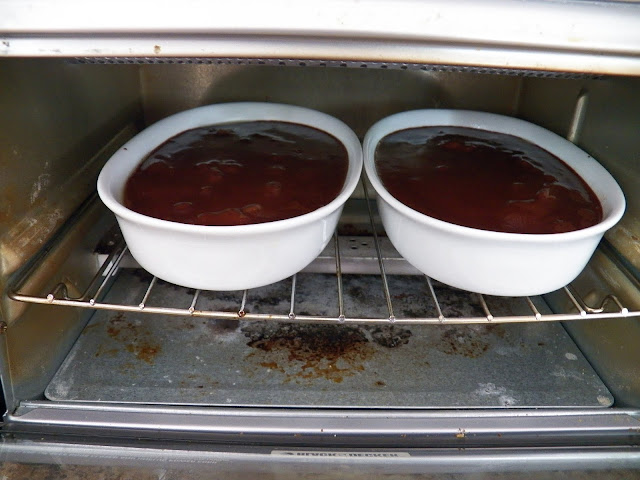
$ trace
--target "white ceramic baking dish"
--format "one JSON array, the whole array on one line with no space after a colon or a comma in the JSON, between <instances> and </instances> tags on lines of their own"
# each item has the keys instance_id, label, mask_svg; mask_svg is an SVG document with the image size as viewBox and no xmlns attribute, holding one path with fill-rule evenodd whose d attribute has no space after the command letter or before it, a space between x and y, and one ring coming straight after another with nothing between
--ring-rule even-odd
<instances>
[{"instance_id":1,"label":"white ceramic baking dish","mask_svg":"<svg viewBox=\"0 0 640 480\"><path fill-rule=\"evenodd\" d=\"M387 235L400 253L420 271L448 285L485 294L504 296L519 296L543 294L558 289L572 281L584 268L605 232L619 221L626 207L622 191L610 174L589 155L565 139L534 124L510 117L480 112L457 110L418 110L393 115L378 122L368 131L364 141L364 159L366 173L378 196L377 204ZM459 126L510 134L533 142L561 159L589 184L601 202L603 209L603 219L599 224L577 231L553 234L517 234L482 230L456 225L427 216L406 206L394 198L384 187L376 171L374 158L376 147L382 138L395 131L424 126Z\"/></svg>"},{"instance_id":2,"label":"white ceramic baking dish","mask_svg":"<svg viewBox=\"0 0 640 480\"><path fill-rule=\"evenodd\" d=\"M121 147L105 165L98 179L98 192L103 202L115 214L132 256L148 271L161 279L187 287L211 290L239 290L263 286L283 279L301 270L320 254L333 234L345 202L357 185L362 167L362 152L359 140L350 128L341 121L317 111L289 105L245 102L204 106L170 116L150 126ZM348 154L349 166L344 186L336 198L325 206L304 215L279 221L241 226L204 226L178 223L145 216L126 208L122 203L124 185L129 176L147 154L169 138L185 130L202 126L244 121L266 121L270 120L295 123L310 126L331 134L344 144Z\"/></svg>"}]
</instances>

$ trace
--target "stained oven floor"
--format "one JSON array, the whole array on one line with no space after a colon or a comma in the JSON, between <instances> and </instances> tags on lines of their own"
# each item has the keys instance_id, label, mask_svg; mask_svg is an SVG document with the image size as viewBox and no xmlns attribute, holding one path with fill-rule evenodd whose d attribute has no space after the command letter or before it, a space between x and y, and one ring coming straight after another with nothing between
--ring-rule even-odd
<instances>
[{"instance_id":1,"label":"stained oven floor","mask_svg":"<svg viewBox=\"0 0 640 480\"><path fill-rule=\"evenodd\" d=\"M96 311L44 394L53 401L205 405L420 408L608 407L614 400L559 322L468 325L325 325L227 320ZM334 275L297 274L296 312L300 314L336 315L338 302ZM384 317L386 307L378 276L344 275L345 313L357 312L358 316ZM398 318L438 316L429 301L424 278L409 276L392 276L389 286ZM291 279L248 292L246 311L288 313ZM143 270L122 269L105 301L138 303L150 278ZM483 316L481 307L468 300L468 293L436 285L444 315ZM203 291L197 305L225 311L237 311L243 292L217 293ZM148 300L188 306L193 292L159 281ZM491 298L494 314L516 314L527 306L507 299Z\"/></svg>"}]
</instances>

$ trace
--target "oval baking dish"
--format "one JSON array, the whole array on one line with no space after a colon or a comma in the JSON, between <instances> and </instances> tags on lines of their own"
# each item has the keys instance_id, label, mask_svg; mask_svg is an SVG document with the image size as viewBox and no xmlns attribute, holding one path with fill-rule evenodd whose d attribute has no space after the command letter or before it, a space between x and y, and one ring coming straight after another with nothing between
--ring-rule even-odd
<instances>
[{"instance_id":1,"label":"oval baking dish","mask_svg":"<svg viewBox=\"0 0 640 480\"><path fill-rule=\"evenodd\" d=\"M621 189L609 173L589 155L562 137L531 123L505 116L480 112L457 110L418 110L393 115L382 120L371 127L364 140L364 160L366 173L377 194L377 203L387 235L397 249L410 263L430 277L452 286L489 295L510 296L538 295L558 289L572 281L584 268L605 232L619 221L625 209L625 201ZM565 233L539 234L506 233L465 227L430 217L406 206L391 195L383 185L375 166L375 152L380 141L390 134L407 128L448 126L463 127L512 135L536 144L559 158L574 170L591 188L601 203L604 216L600 222L590 227Z\"/></svg>"},{"instance_id":2,"label":"oval baking dish","mask_svg":"<svg viewBox=\"0 0 640 480\"><path fill-rule=\"evenodd\" d=\"M142 267L159 278L186 287L210 290L240 290L262 286L279 281L301 270L320 254L333 234L344 204L357 185L362 167L362 152L360 142L351 129L342 122L326 114L305 108L278 104L244 102L205 106L182 112L163 119L138 134L117 151L105 165L98 179L98 193L103 202L115 215L132 255ZM145 156L174 135L193 128L245 121L275 121L293 123L312 127L332 135L344 145L348 158L348 168L344 184L337 197L324 206L300 216L266 223L232 226L208 226L178 223L154 218L134 212L123 205L123 191L128 178Z\"/></svg>"}]
</instances>

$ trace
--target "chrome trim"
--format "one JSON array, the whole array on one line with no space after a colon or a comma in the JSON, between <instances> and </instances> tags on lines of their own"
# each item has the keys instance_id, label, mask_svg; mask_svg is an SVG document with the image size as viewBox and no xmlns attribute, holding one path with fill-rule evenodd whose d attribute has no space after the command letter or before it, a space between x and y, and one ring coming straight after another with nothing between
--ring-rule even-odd
<instances>
[{"instance_id":1,"label":"chrome trim","mask_svg":"<svg viewBox=\"0 0 640 480\"><path fill-rule=\"evenodd\" d=\"M474 479L495 478L491 476L486 477L480 472L540 472L539 475L526 474L525 478L532 480L549 478L549 470L585 470L579 478L603 480L610 478L631 478L640 466L640 452L635 449L621 447L538 449L399 449L404 455L393 455L398 449L341 449L342 453L354 453L355 455L333 456L334 449L277 449L267 446L237 446L215 445L201 446L159 443L143 446L139 441L134 445L124 443L110 444L103 440L94 443L17 437L4 439L0 447L0 461L18 463L27 468L32 464L36 468L49 464L55 465L57 475L63 474L67 465L71 465L75 476L87 470L87 477L96 475L95 467L114 468L118 475L123 475L122 467L134 467L133 477L138 477L148 472L150 478L185 478L185 475L207 478L259 478L272 476L277 471L280 477L301 477L306 474L327 474L329 467L339 478L368 479L387 478L391 475L404 477L409 474L468 473ZM378 455L361 455L375 451ZM624 476L622 469L628 469L628 475ZM614 473L602 471L615 469Z\"/></svg>"},{"instance_id":2,"label":"chrome trim","mask_svg":"<svg viewBox=\"0 0 640 480\"><path fill-rule=\"evenodd\" d=\"M475 410L458 411L396 410L373 409L367 410L297 409L218 407L199 408L195 407L74 403L52 403L35 401L24 403L15 413L6 417L8 430L34 429L44 431L84 430L114 435L134 434L141 437L168 438L175 436L185 439L194 437L245 443L249 442L281 444L322 444L330 439L331 445L424 446L536 445L587 444L611 445L616 444L640 445L640 413L636 410L610 409L606 410L587 409L571 410Z\"/></svg>"},{"instance_id":3,"label":"chrome trim","mask_svg":"<svg viewBox=\"0 0 640 480\"><path fill-rule=\"evenodd\" d=\"M0 22L0 56L101 57L125 56L172 57L214 56L252 58L313 58L486 66L501 68L591 72L634 75L640 73L640 5L636 3L587 1L571 2L540 0L515 1L493 0L465 0L454 2L443 0L411 0L395 1L357 0L301 1L275 0L268 2L245 0L226 3L223 15L216 3L186 0L176 9L169 3L164 4L145 0L132 3L121 0L85 3L77 0L55 2L3 0Z\"/></svg>"}]
</instances>

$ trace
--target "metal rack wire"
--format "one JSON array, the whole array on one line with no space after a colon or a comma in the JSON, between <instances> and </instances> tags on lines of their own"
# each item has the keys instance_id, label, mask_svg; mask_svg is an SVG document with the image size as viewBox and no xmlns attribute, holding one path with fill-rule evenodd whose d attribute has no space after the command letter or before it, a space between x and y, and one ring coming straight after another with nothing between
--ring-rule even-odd
<instances>
[{"instance_id":1,"label":"metal rack wire","mask_svg":"<svg viewBox=\"0 0 640 480\"><path fill-rule=\"evenodd\" d=\"M570 312L542 314L529 296L517 301L526 303L529 313L525 315L509 316L495 316L483 294L473 293L485 316L476 317L455 317L445 316L431 278L425 276L426 301L433 302L437 316L425 318L397 318L394 313L392 296L389 289L389 281L378 236L373 228L373 239L388 316L377 318L362 318L345 311L345 294L343 290L343 273L339 237L335 235L333 241L335 252L335 272L338 306L338 316L316 316L296 313L297 274L291 278L290 308L288 313L256 313L246 310L247 298L253 293L246 289L236 312L198 309L198 302L202 292L196 289L187 308L149 304L150 295L159 280L153 276L138 304L116 304L101 301L115 279L127 252L126 244L122 241L113 249L85 290L79 297L70 297L66 283L60 283L43 297L19 292L28 279L24 277L8 296L14 300L23 302L117 311L179 316L186 316L236 320L252 320L288 322L355 324L475 324L562 321L640 316L640 311L630 311L613 295L609 294L596 306L589 306L570 285L561 289L573 308Z\"/></svg>"}]
</instances>

